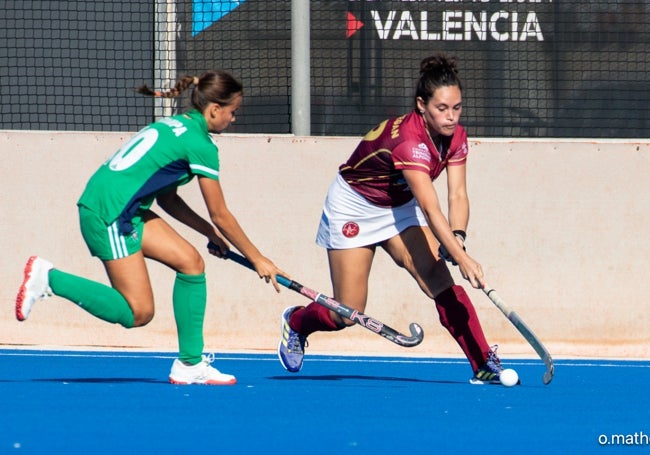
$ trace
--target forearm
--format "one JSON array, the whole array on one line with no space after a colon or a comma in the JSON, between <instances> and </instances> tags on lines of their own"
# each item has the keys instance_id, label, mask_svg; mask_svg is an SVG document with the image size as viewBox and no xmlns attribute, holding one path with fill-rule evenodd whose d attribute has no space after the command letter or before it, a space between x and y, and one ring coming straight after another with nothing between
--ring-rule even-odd
<instances>
[{"instance_id":1,"label":"forearm","mask_svg":"<svg viewBox=\"0 0 650 455\"><path fill-rule=\"evenodd\" d=\"M435 236L448 252L455 259L462 257L464 253L463 248L452 232L452 228L464 230L468 218L467 210L462 211L462 204L454 203L450 203L450 208L454 217L453 225L442 212L435 188L432 184L428 175L419 171L406 170L404 175L427 221L429 227ZM454 186L452 195L458 196L464 193Z\"/></svg>"},{"instance_id":2,"label":"forearm","mask_svg":"<svg viewBox=\"0 0 650 455\"><path fill-rule=\"evenodd\" d=\"M458 260L460 256L464 254L464 251L461 245L454 235L450 226L450 223L441 211L435 208L427 209L423 209L423 212L430 228L434 235L454 259ZM459 227L454 229L464 230L463 228Z\"/></svg>"},{"instance_id":3,"label":"forearm","mask_svg":"<svg viewBox=\"0 0 650 455\"><path fill-rule=\"evenodd\" d=\"M158 204L164 211L175 219L196 231L207 237L213 234L214 230L210 222L199 215L187 205L183 199L176 194L174 194L158 199Z\"/></svg>"},{"instance_id":4,"label":"forearm","mask_svg":"<svg viewBox=\"0 0 650 455\"><path fill-rule=\"evenodd\" d=\"M212 216L212 221L221 234L245 256L253 263L261 254L248 237L234 216L228 210L224 210Z\"/></svg>"},{"instance_id":5,"label":"forearm","mask_svg":"<svg viewBox=\"0 0 650 455\"><path fill-rule=\"evenodd\" d=\"M448 212L449 224L452 230L458 230L467 231L469 216L469 201L466 195L465 196L449 197L448 202Z\"/></svg>"}]
</instances>

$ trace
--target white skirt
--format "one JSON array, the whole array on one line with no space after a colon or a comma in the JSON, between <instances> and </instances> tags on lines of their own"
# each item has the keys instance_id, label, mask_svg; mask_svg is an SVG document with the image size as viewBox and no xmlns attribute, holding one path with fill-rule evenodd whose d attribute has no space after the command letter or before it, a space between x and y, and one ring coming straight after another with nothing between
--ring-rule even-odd
<instances>
[{"instance_id":1,"label":"white skirt","mask_svg":"<svg viewBox=\"0 0 650 455\"><path fill-rule=\"evenodd\" d=\"M426 226L427 222L415 198L401 206L393 208L378 207L372 204L349 186L339 173L334 181L330 187L324 205L316 239L316 243L322 247L330 249L346 249L374 245L393 237L411 226Z\"/></svg>"}]
</instances>

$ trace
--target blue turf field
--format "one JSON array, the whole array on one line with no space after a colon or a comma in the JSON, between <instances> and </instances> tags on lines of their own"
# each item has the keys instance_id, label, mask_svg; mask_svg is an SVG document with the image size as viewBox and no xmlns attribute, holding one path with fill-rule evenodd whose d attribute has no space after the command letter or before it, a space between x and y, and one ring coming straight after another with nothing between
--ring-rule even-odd
<instances>
[{"instance_id":1,"label":"blue turf field","mask_svg":"<svg viewBox=\"0 0 650 455\"><path fill-rule=\"evenodd\" d=\"M506 361L507 366L517 368L523 385L512 388L497 386L475 386L468 384L469 368L464 359L368 358L308 356L301 374L285 373L274 355L219 355L214 366L238 376L237 386L175 386L166 382L173 355L166 353L91 352L0 350L2 411L0 415L0 453L122 453L155 454L203 452L217 454L348 454L525 453L640 453L650 449L650 399L646 387L650 380L650 362L556 361L556 377L549 387L542 384L543 365L538 361ZM614 439L618 444L599 445Z\"/></svg>"}]
</instances>

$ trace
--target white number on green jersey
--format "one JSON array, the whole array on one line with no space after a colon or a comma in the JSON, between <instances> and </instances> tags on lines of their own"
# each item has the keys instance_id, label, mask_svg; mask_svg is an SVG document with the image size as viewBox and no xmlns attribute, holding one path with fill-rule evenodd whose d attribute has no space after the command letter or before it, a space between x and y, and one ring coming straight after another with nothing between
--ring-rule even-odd
<instances>
[{"instance_id":1,"label":"white number on green jersey","mask_svg":"<svg viewBox=\"0 0 650 455\"><path fill-rule=\"evenodd\" d=\"M122 146L110 160L108 164L110 169L116 171L121 171L130 167L140 160L153 146L156 142L158 138L158 131L152 128L146 128L134 136L129 142Z\"/></svg>"}]
</instances>

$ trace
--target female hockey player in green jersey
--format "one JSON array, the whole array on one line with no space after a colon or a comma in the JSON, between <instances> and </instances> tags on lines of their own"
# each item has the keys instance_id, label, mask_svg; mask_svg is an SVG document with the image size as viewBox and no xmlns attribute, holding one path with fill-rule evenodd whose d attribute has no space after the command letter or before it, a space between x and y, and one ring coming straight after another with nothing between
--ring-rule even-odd
<instances>
[{"instance_id":1,"label":"female hockey player in green jersey","mask_svg":"<svg viewBox=\"0 0 650 455\"><path fill-rule=\"evenodd\" d=\"M81 232L91 254L103 262L112 287L58 270L49 262L37 256L29 258L24 273L24 280L16 298L16 318L21 321L27 318L36 301L51 294L70 300L100 319L129 328L147 325L154 317L154 298L145 258L164 264L176 272L172 301L178 336L179 356L173 363L168 380L176 384L235 384L235 376L222 373L211 365L211 358L204 355L203 326L206 303L205 261L196 249L150 208L154 201L169 215L203 235L220 248L210 251L218 256L226 255L231 243L253 263L258 274L279 291L276 274L286 275L254 246L226 205L219 179L219 151L210 134L224 131L235 119L235 114L242 101L243 90L240 82L224 71L209 71L198 77L187 76L180 79L172 89L164 92L154 91L144 86L137 89L142 94L160 97L176 97L191 86L192 109L183 114L161 119L141 130L98 169L89 181L78 202ZM177 188L189 182L196 177L210 217L210 222L193 211L177 193Z\"/></svg>"}]
</instances>

